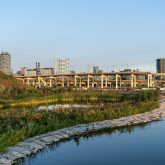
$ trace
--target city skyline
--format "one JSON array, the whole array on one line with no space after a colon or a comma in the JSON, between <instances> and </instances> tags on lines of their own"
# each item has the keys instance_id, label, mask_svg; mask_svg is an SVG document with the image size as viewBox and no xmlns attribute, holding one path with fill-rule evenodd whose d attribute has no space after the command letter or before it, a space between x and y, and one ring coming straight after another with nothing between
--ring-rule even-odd
<instances>
[{"instance_id":1,"label":"city skyline","mask_svg":"<svg viewBox=\"0 0 165 165\"><path fill-rule=\"evenodd\" d=\"M165 25L164 20L165 13L164 8L165 3L163 0L153 1L146 0L145 2L141 0L132 2L131 0L120 1L116 2L107 0L78 1L73 0L71 4L70 1L36 0L35 2L31 0L24 2L17 0L13 1L7 0L0 3L1 7L0 16L2 22L0 44L0 51L8 51L12 56L12 67L15 71L25 66L30 67L34 66L35 61L40 61L43 66L46 67L53 66L53 59L65 57L70 58L71 64L71 70L82 71L87 71L89 66L91 71L93 65L98 65L102 69L110 71L113 70L113 66L116 70L126 68L138 69L149 71L156 71L155 63L155 59L164 57L165 51L164 45L165 41L165 36L164 29Z\"/></svg>"},{"instance_id":2,"label":"city skyline","mask_svg":"<svg viewBox=\"0 0 165 165\"><path fill-rule=\"evenodd\" d=\"M72 66L72 63L70 67L71 68L70 71L81 72L79 73L88 72L93 72L93 67L98 67L105 72L113 72L111 71L119 72L124 70L125 69L137 70L137 69L141 71L152 72L156 72L156 60L158 59L153 59L154 62L153 62L149 64L143 65L145 64L135 64L137 63L131 64L126 63L128 64L109 65L95 64L90 64L86 63L82 68L85 68L80 70L81 66L76 65ZM35 68L35 61L32 61L32 62L29 66L22 64L22 66L18 67L14 66L14 70L12 66L13 60L13 58L11 61L11 68L13 73L17 73L16 72L21 70L22 68L26 68L30 69ZM46 65L45 66L42 62L41 66L45 68L54 68L55 66L54 62L56 58L53 58L53 62L52 64L52 60L48 60L51 61L50 64ZM61 59L65 58L68 59L65 57L61 57ZM7 52L11 54L9 51ZM12 54L11 57L12 58Z\"/></svg>"}]
</instances>

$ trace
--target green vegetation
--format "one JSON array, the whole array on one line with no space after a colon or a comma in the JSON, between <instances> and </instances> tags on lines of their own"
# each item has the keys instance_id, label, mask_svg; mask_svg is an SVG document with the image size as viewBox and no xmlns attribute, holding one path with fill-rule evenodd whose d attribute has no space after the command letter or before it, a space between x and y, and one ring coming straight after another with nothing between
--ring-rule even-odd
<instances>
[{"instance_id":1,"label":"green vegetation","mask_svg":"<svg viewBox=\"0 0 165 165\"><path fill-rule=\"evenodd\" d=\"M115 92L92 92L88 91L82 92L75 92L76 89L74 87L62 88L64 87L48 88L35 89L35 88L24 85L18 80L12 76L8 75L3 74L5 73L0 72L0 108L18 107L23 106L21 107L39 105L44 104L59 103L80 102L78 103L85 102L99 102L105 102L109 103L116 102L128 101L131 100L142 101L146 99L145 97L155 97L156 93L157 92L151 91L153 92L140 91L135 97L135 93L129 94L118 93L114 91Z\"/></svg>"},{"instance_id":2,"label":"green vegetation","mask_svg":"<svg viewBox=\"0 0 165 165\"><path fill-rule=\"evenodd\" d=\"M6 89L8 89L14 87L19 87L23 86L22 83L12 76L11 75L7 75L3 73L0 71L0 86L1 92Z\"/></svg>"},{"instance_id":3,"label":"green vegetation","mask_svg":"<svg viewBox=\"0 0 165 165\"><path fill-rule=\"evenodd\" d=\"M140 101L144 101L145 99L149 99L158 95L156 91L141 91L130 93L124 93L126 94L120 93L115 92L117 91L110 92L106 91L102 92L92 92L88 91L82 92L77 92L69 91L71 92L66 91L69 89L65 89L65 92L61 92L57 91L58 87L55 92L54 89L39 89L41 90L36 89L20 88L12 87L13 90L9 92L11 93L6 93L4 92L0 98L0 108L19 107L25 107L41 105L45 104L64 103L76 103L74 102L81 103L103 103L101 102L107 103L120 102L133 100Z\"/></svg>"},{"instance_id":4,"label":"green vegetation","mask_svg":"<svg viewBox=\"0 0 165 165\"><path fill-rule=\"evenodd\" d=\"M75 89L70 87L68 88L60 88L62 87L36 89L22 84L20 81L16 80L13 76L9 76L4 74L0 72L0 139L0 153L5 152L7 147L14 145L21 141L33 136L55 130L83 123L88 123L98 121L115 119L120 117L132 115L149 111L159 106L158 99L158 95L157 91L152 90L132 92L133 93L123 93L103 91L101 92L93 92L89 91L83 92L75 92ZM56 103L94 103L95 107L83 108L75 108L47 110L42 110L32 109L28 106L34 106L46 104L53 104Z\"/></svg>"},{"instance_id":5,"label":"green vegetation","mask_svg":"<svg viewBox=\"0 0 165 165\"><path fill-rule=\"evenodd\" d=\"M58 93L55 95L38 97L38 96L27 98L22 101L23 105L29 101L35 100L39 102L44 100L48 101L49 99L54 101L60 101L83 102L88 103L86 102L94 101L98 106L85 109L75 108L63 109L46 111L32 110L16 110L4 109L0 110L0 153L5 152L5 149L9 146L14 145L21 141L33 136L55 130L83 123L88 123L96 121L109 120L140 113L146 112L159 107L158 98L158 93L153 90L149 90L145 91L141 91L128 94L101 92L85 92L79 93L75 92L63 93ZM11 103L17 105L22 100L18 99L16 100L12 100Z\"/></svg>"}]
</instances>

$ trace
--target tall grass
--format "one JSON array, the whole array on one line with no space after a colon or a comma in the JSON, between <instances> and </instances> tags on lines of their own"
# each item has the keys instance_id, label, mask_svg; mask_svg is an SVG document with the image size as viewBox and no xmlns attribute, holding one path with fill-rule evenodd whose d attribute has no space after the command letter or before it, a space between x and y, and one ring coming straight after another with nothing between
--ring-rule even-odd
<instances>
[{"instance_id":1,"label":"tall grass","mask_svg":"<svg viewBox=\"0 0 165 165\"><path fill-rule=\"evenodd\" d=\"M127 101L131 101L138 102L148 100L154 99L152 100L157 100L158 96L158 95L157 91L151 90L147 90L149 91L140 91L135 93L135 92L131 94L127 93L106 92L71 92L57 93L53 95L44 96L42 95L35 95L19 99L14 99L7 100L1 99L0 102L0 107L4 108L13 107L28 106L45 104L64 103L110 103Z\"/></svg>"},{"instance_id":2,"label":"tall grass","mask_svg":"<svg viewBox=\"0 0 165 165\"><path fill-rule=\"evenodd\" d=\"M61 109L49 111L25 110L18 110L14 109L10 110L5 109L0 111L0 153L5 152L7 147L14 145L21 141L33 136L62 128L72 126L77 124L88 123L97 121L108 120L114 119L122 117L146 112L159 107L158 98L158 93L155 91L142 91L132 94L125 94L103 93L78 93L80 94L75 93L61 94L54 96L48 96L44 98L46 99L40 98L35 99L40 102L48 101L52 99L57 101L65 99L65 101L68 99L75 102L79 101L83 101L87 102L93 99L99 103L104 103L103 106L99 106L94 108L82 109L68 108L70 109ZM24 105L28 100L22 104Z\"/></svg>"}]
</instances>

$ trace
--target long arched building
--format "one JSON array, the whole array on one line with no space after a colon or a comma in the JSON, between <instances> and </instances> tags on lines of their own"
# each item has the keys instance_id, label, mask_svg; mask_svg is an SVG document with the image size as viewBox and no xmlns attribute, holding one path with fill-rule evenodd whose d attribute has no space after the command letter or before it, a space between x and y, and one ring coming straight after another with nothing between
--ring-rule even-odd
<instances>
[{"instance_id":1,"label":"long arched building","mask_svg":"<svg viewBox=\"0 0 165 165\"><path fill-rule=\"evenodd\" d=\"M165 83L165 73L161 73L141 72L111 72L109 73L81 73L63 74L53 75L45 76L47 75L41 76L43 75L37 76L17 76L15 77L28 85L29 85L41 88L41 87L45 86L50 87L55 87L59 86L66 87L71 86L79 88L91 88L112 89L116 89L137 88L146 88L163 87Z\"/></svg>"}]
</instances>

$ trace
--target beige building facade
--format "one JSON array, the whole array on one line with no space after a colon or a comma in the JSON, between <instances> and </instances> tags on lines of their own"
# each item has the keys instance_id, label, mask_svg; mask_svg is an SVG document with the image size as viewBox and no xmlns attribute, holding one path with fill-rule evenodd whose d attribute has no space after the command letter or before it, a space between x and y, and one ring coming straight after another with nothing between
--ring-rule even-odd
<instances>
[{"instance_id":1,"label":"beige building facade","mask_svg":"<svg viewBox=\"0 0 165 165\"><path fill-rule=\"evenodd\" d=\"M58 58L56 59L55 60L55 74L66 74L70 73L70 62L69 58Z\"/></svg>"}]
</instances>

